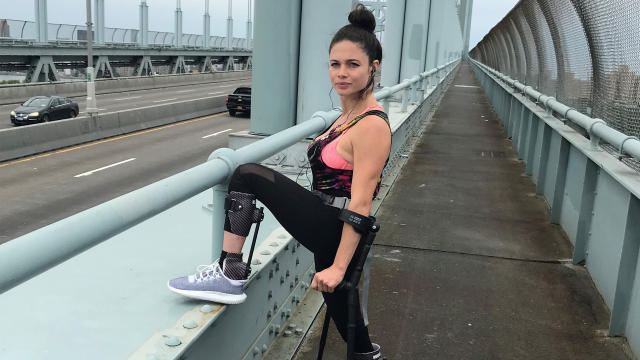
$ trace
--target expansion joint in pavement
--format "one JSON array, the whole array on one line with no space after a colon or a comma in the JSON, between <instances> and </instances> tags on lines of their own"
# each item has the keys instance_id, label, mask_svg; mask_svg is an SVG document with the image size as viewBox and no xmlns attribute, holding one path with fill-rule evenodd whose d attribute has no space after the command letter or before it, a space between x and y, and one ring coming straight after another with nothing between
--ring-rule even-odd
<instances>
[{"instance_id":1,"label":"expansion joint in pavement","mask_svg":"<svg viewBox=\"0 0 640 360\"><path fill-rule=\"evenodd\" d=\"M536 263L550 264L569 265L573 264L572 259L533 259L510 257L493 255L474 253L441 249L420 247L404 246L400 245L378 244L373 243L373 247L379 247L404 249L436 253L440 253L460 255L496 259L502 260L523 262Z\"/></svg>"}]
</instances>

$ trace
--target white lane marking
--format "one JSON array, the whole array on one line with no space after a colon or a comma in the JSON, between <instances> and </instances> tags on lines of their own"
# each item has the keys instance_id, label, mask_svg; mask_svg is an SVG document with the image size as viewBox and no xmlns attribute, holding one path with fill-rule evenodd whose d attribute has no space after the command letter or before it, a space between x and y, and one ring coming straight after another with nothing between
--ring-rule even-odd
<instances>
[{"instance_id":1,"label":"white lane marking","mask_svg":"<svg viewBox=\"0 0 640 360\"><path fill-rule=\"evenodd\" d=\"M208 135L202 137L203 139L206 138L210 137L226 132L233 130L234 129L228 129L221 131Z\"/></svg>"},{"instance_id":2,"label":"white lane marking","mask_svg":"<svg viewBox=\"0 0 640 360\"><path fill-rule=\"evenodd\" d=\"M114 99L114 101L121 101L140 98L143 96L131 96L133 97L129 97Z\"/></svg>"},{"instance_id":3,"label":"white lane marking","mask_svg":"<svg viewBox=\"0 0 640 360\"><path fill-rule=\"evenodd\" d=\"M177 98L173 98L169 99L166 99L154 101L152 102L156 103L170 101L177 100Z\"/></svg>"},{"instance_id":4,"label":"white lane marking","mask_svg":"<svg viewBox=\"0 0 640 360\"><path fill-rule=\"evenodd\" d=\"M463 85L454 85L455 87L470 88L479 88L479 86Z\"/></svg>"},{"instance_id":5,"label":"white lane marking","mask_svg":"<svg viewBox=\"0 0 640 360\"><path fill-rule=\"evenodd\" d=\"M208 93L208 95L213 95L225 93L227 92L211 92L213 93Z\"/></svg>"},{"instance_id":6,"label":"white lane marking","mask_svg":"<svg viewBox=\"0 0 640 360\"><path fill-rule=\"evenodd\" d=\"M198 89L190 89L188 90L184 90L176 91L176 93L183 93L196 91Z\"/></svg>"},{"instance_id":7,"label":"white lane marking","mask_svg":"<svg viewBox=\"0 0 640 360\"><path fill-rule=\"evenodd\" d=\"M79 177L88 176L100 171L116 166L126 163L136 160L136 158L131 158L120 162L105 166L101 168L93 170L74 176L74 177L78 178Z\"/></svg>"}]
</instances>

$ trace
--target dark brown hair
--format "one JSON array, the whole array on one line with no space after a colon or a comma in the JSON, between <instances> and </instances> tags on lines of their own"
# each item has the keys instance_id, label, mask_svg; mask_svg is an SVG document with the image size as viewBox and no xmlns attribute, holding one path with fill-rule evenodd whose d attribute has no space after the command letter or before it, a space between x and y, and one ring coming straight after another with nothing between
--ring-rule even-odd
<instances>
[{"instance_id":1,"label":"dark brown hair","mask_svg":"<svg viewBox=\"0 0 640 360\"><path fill-rule=\"evenodd\" d=\"M350 13L348 17L350 24L344 26L336 32L330 44L329 52L336 43L346 40L353 42L359 45L367 55L369 60L369 66L377 59L380 63L382 59L382 48L380 43L374 33L376 23L374 15L363 5L359 3ZM375 67L371 73L369 81L365 87L360 92L361 98L370 86L371 88L374 81Z\"/></svg>"}]
</instances>

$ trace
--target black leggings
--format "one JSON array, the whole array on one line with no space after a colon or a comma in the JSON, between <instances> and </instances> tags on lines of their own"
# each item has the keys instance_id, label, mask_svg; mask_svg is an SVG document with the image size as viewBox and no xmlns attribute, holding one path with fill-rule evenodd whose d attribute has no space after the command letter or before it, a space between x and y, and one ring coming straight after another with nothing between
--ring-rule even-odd
<instances>
[{"instance_id":1,"label":"black leggings","mask_svg":"<svg viewBox=\"0 0 640 360\"><path fill-rule=\"evenodd\" d=\"M254 194L258 200L266 206L279 222L293 237L314 254L316 272L322 271L332 265L341 239L343 222L338 219L339 209L323 204L321 200L299 184L278 172L258 164L244 164L237 168L231 178L228 191L234 191ZM342 337L346 342L348 317L347 294L344 290L331 293L322 293L328 308L328 312L334 321ZM368 352L372 350L371 342L360 309L356 319L356 352ZM346 273L345 278L351 273L354 261L352 261Z\"/></svg>"}]
</instances>

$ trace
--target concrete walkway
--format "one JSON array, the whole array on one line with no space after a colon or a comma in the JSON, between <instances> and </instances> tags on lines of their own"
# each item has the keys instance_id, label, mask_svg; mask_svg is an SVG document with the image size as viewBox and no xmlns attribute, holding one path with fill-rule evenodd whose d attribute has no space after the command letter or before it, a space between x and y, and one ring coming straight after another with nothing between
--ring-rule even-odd
<instances>
[{"instance_id":1,"label":"concrete walkway","mask_svg":"<svg viewBox=\"0 0 640 360\"><path fill-rule=\"evenodd\" d=\"M383 355L390 360L407 359L566 359L599 360L631 359L625 339L606 337L610 314L585 269L571 264L571 245L557 225L550 224L547 204L535 192L535 185L525 173L524 163L519 160L469 65L463 63L453 83L444 97L428 128L382 205L377 215L382 227L375 244L369 305L370 333L373 341L382 345ZM294 360L315 360L323 316L319 316ZM332 325L324 359L345 359L346 347Z\"/></svg>"}]
</instances>

